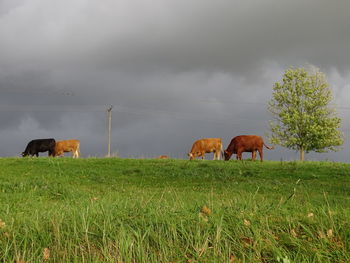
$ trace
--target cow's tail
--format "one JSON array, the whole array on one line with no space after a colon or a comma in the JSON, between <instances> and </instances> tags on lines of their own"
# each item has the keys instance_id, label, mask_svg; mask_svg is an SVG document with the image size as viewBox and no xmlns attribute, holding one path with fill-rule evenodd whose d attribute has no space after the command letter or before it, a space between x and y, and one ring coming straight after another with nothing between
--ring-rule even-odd
<instances>
[{"instance_id":1,"label":"cow's tail","mask_svg":"<svg viewBox=\"0 0 350 263\"><path fill-rule=\"evenodd\" d=\"M224 153L223 149L223 145L221 142L220 154L221 152L221 158L224 159Z\"/></svg>"},{"instance_id":2,"label":"cow's tail","mask_svg":"<svg viewBox=\"0 0 350 263\"><path fill-rule=\"evenodd\" d=\"M264 143L263 143L266 148L270 150L272 150L276 147L272 146L269 146Z\"/></svg>"}]
</instances>

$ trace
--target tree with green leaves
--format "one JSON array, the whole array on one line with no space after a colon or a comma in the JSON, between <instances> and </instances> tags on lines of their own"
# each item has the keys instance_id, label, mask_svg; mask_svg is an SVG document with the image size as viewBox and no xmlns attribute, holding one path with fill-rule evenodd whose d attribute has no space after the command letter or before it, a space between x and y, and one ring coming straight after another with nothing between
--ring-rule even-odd
<instances>
[{"instance_id":1,"label":"tree with green leaves","mask_svg":"<svg viewBox=\"0 0 350 263\"><path fill-rule=\"evenodd\" d=\"M340 129L341 119L336 116L335 108L331 104L333 97L324 73L315 68L311 70L307 70L303 68L290 68L284 73L282 81L274 84L272 98L269 103L268 108L274 118L270 123L271 132L270 137L271 142L300 152L300 160L304 161L305 153L312 151L321 152L334 151L338 150L339 146L343 144L343 135Z\"/></svg>"}]
</instances>

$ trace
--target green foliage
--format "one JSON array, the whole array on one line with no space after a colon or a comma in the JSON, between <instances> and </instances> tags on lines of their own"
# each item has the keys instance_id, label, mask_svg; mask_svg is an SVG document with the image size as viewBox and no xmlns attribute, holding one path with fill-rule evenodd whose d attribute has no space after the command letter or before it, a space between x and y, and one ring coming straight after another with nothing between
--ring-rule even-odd
<instances>
[{"instance_id":1,"label":"green foliage","mask_svg":"<svg viewBox=\"0 0 350 263\"><path fill-rule=\"evenodd\" d=\"M274 84L272 98L269 104L269 110L272 114L275 120L270 122L271 131L270 142L295 150L323 152L330 150L335 151L337 147L343 144L343 135L339 130L341 119L336 116L335 108L331 108L332 94L324 74L316 68L312 74L303 68L290 68L284 74L282 83L278 82Z\"/></svg>"},{"instance_id":2,"label":"green foliage","mask_svg":"<svg viewBox=\"0 0 350 263\"><path fill-rule=\"evenodd\" d=\"M140 160L109 158L105 159L37 158L0 158L0 262L141 262L149 263L190 262L194 263L217 262L269 262L273 263L282 262L350 262L350 200L348 196L350 189L350 165L330 162L268 162L234 161Z\"/></svg>"}]
</instances>

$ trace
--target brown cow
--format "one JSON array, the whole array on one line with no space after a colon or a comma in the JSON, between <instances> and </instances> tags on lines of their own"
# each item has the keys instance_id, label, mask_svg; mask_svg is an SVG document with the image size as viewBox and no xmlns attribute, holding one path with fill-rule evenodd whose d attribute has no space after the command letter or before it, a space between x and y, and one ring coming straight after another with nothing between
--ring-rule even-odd
<instances>
[{"instance_id":1,"label":"brown cow","mask_svg":"<svg viewBox=\"0 0 350 263\"><path fill-rule=\"evenodd\" d=\"M72 152L73 159L74 158L79 158L80 156L80 141L78 140L65 140L63 141L57 141L55 147L55 152L54 156L64 156L64 153L67 152Z\"/></svg>"},{"instance_id":2,"label":"brown cow","mask_svg":"<svg viewBox=\"0 0 350 263\"><path fill-rule=\"evenodd\" d=\"M255 160L256 156L256 151L258 151L260 156L261 161L263 161L263 146L264 146L268 149L274 149L274 147L270 147L265 144L262 138L262 137L254 135L240 135L242 136L237 136L232 139L229 145L225 151L224 152L224 156L226 161L229 160L232 154L237 154L236 156L237 160L242 160L242 153L245 152L251 152L252 154L252 160Z\"/></svg>"},{"instance_id":3,"label":"brown cow","mask_svg":"<svg viewBox=\"0 0 350 263\"><path fill-rule=\"evenodd\" d=\"M156 158L158 159L166 159L170 158L166 155L161 155Z\"/></svg>"},{"instance_id":4,"label":"brown cow","mask_svg":"<svg viewBox=\"0 0 350 263\"><path fill-rule=\"evenodd\" d=\"M188 154L188 155L191 161L192 160L197 157L202 157L203 160L204 158L205 153L208 153L213 152L214 156L213 160L218 159L216 160L220 160L220 158L222 150L222 143L221 138L204 138L194 142L191 150Z\"/></svg>"}]
</instances>

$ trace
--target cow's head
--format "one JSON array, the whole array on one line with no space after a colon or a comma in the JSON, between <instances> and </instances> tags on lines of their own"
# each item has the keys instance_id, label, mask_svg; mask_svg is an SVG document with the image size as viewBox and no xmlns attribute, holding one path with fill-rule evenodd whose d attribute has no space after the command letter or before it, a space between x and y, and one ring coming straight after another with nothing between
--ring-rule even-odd
<instances>
[{"instance_id":1,"label":"cow's head","mask_svg":"<svg viewBox=\"0 0 350 263\"><path fill-rule=\"evenodd\" d=\"M22 151L21 156L24 157L28 156L28 153L27 152L23 152Z\"/></svg>"},{"instance_id":2,"label":"cow's head","mask_svg":"<svg viewBox=\"0 0 350 263\"><path fill-rule=\"evenodd\" d=\"M194 154L190 152L190 153L187 154L189 158L189 160L193 160L195 158Z\"/></svg>"},{"instance_id":3,"label":"cow's head","mask_svg":"<svg viewBox=\"0 0 350 263\"><path fill-rule=\"evenodd\" d=\"M202 154L199 152L190 152L189 154L188 152L189 159L192 160L196 158Z\"/></svg>"},{"instance_id":4,"label":"cow's head","mask_svg":"<svg viewBox=\"0 0 350 263\"><path fill-rule=\"evenodd\" d=\"M224 157L225 161L227 161L231 158L232 154L233 153L226 150L224 152Z\"/></svg>"},{"instance_id":5,"label":"cow's head","mask_svg":"<svg viewBox=\"0 0 350 263\"><path fill-rule=\"evenodd\" d=\"M53 157L62 156L64 155L64 151L59 150L61 151L54 150L56 151L53 151Z\"/></svg>"}]
</instances>

